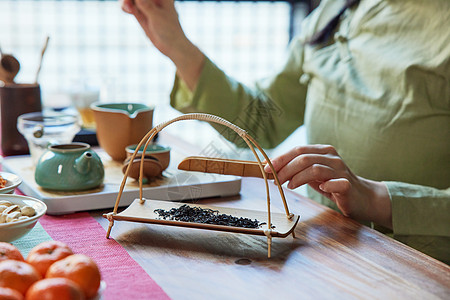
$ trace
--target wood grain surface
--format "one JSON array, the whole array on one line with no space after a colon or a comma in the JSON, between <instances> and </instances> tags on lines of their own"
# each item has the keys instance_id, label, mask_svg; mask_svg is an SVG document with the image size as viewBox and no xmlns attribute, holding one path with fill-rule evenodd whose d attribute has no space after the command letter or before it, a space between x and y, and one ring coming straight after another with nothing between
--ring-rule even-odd
<instances>
[{"instance_id":1,"label":"wood grain surface","mask_svg":"<svg viewBox=\"0 0 450 300\"><path fill-rule=\"evenodd\" d=\"M178 166L179 170L193 171L200 172L239 176L246 177L252 177L263 178L259 164L255 161L248 161L232 159L214 158L206 157L192 156L186 158L182 160ZM265 173L267 179L273 179L274 177L272 173Z\"/></svg>"},{"instance_id":2,"label":"wood grain surface","mask_svg":"<svg viewBox=\"0 0 450 300\"><path fill-rule=\"evenodd\" d=\"M295 238L273 238L271 259L267 258L266 237L242 234L120 221L115 223L111 234L163 289L172 299L388 299L450 299L450 266L436 260L313 201L286 189L286 195L291 213L302 216L295 230ZM243 178L241 195L236 197L204 199L197 203L217 206L265 211L265 191L262 178ZM272 211L280 213L284 211L276 186L271 183ZM108 223L100 211L91 213L106 230Z\"/></svg>"}]
</instances>

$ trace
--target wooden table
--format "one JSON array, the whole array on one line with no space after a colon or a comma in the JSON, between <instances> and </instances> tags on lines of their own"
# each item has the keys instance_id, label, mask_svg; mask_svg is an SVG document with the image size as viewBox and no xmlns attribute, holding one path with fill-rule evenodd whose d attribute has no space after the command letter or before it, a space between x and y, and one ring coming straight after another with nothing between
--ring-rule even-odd
<instances>
[{"instance_id":1,"label":"wooden table","mask_svg":"<svg viewBox=\"0 0 450 300\"><path fill-rule=\"evenodd\" d=\"M289 190L285 190L290 211L301 216L295 231L296 238L273 238L271 259L267 259L267 245L265 237L223 232L218 232L186 228L116 221L111 234L126 250L130 255L172 299L388 299L450 299L450 267L436 260L315 202ZM262 179L243 178L241 194L235 197L203 199L198 203L266 211L265 191ZM276 187L271 183L272 211L285 212ZM89 213L106 229L110 223L101 216L108 210ZM180 143L179 139L165 137L160 142L173 146ZM182 148L189 154L197 154L195 147L182 143ZM133 280L129 280L129 288L133 290Z\"/></svg>"},{"instance_id":2,"label":"wooden table","mask_svg":"<svg viewBox=\"0 0 450 300\"><path fill-rule=\"evenodd\" d=\"M296 238L273 238L272 258L267 258L266 237L186 228L116 221L111 234L162 288L172 299L359 299L450 299L450 266L436 260L313 201L286 189L286 195L290 211L301 216L295 231ZM262 179L243 178L241 196L225 198L201 199L198 203L266 211L265 191ZM277 190L273 184L271 188L273 211L285 212ZM105 211L91 213L106 230L109 222L100 215Z\"/></svg>"},{"instance_id":3,"label":"wooden table","mask_svg":"<svg viewBox=\"0 0 450 300\"><path fill-rule=\"evenodd\" d=\"M291 211L302 216L295 232L297 238L273 238L272 258L267 258L266 237L155 225L148 225L116 221L111 234L163 289L173 299L331 299L341 298L388 299L450 299L450 267L436 260L321 205L290 191L286 192ZM201 202L215 205L263 210L265 203L264 192L261 179L243 179L242 193L238 197L201 200ZM273 187L274 210L282 212L283 207ZM109 222L101 217L101 212L92 213L106 230Z\"/></svg>"}]
</instances>

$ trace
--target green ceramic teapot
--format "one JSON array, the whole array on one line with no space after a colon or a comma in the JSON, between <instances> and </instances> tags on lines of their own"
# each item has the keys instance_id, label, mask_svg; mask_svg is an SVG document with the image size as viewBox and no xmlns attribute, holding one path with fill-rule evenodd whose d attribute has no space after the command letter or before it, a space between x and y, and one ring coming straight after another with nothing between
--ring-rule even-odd
<instances>
[{"instance_id":1,"label":"green ceramic teapot","mask_svg":"<svg viewBox=\"0 0 450 300\"><path fill-rule=\"evenodd\" d=\"M68 144L50 145L46 152L40 157L35 170L35 180L37 184L46 189L65 191L75 191L91 189L96 187L103 183L104 175L104 168L100 157L91 149L89 144L81 143L72 143Z\"/></svg>"}]
</instances>

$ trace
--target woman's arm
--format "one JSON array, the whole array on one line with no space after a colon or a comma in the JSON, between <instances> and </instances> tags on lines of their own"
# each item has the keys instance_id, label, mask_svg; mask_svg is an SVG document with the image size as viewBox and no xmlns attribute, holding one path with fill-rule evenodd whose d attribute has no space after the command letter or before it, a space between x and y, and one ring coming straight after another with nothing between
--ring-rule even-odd
<instances>
[{"instance_id":1,"label":"woman's arm","mask_svg":"<svg viewBox=\"0 0 450 300\"><path fill-rule=\"evenodd\" d=\"M134 15L149 38L158 50L172 60L177 69L177 75L171 95L171 105L184 113L193 112L202 112L218 115L232 122L248 131L263 146L269 148L274 147L281 142L299 126L303 124L307 86L298 82L303 72L304 40L316 22L320 13L314 12L308 16L307 26L302 27L302 35L291 43L289 54L286 63L274 76L258 82L255 87L246 86L228 76L213 63L185 36L178 19L173 0L122 0L123 10ZM222 127L215 128L228 139L234 142L241 141L231 133L224 132Z\"/></svg>"},{"instance_id":2,"label":"woman's arm","mask_svg":"<svg viewBox=\"0 0 450 300\"><path fill-rule=\"evenodd\" d=\"M283 68L273 76L259 81L252 87L245 85L226 75L223 71L207 58L195 90L191 92L185 86L184 82L177 77L171 95L171 105L183 113L200 112L213 114L222 117L244 129L264 147L269 148L274 147L282 141L303 123L304 117L307 86L298 82L302 74L303 52L303 46L301 40L296 40L291 45L287 61ZM243 141L231 131L224 131L223 126L214 126L224 137L240 146L246 147L238 143Z\"/></svg>"},{"instance_id":3,"label":"woman's arm","mask_svg":"<svg viewBox=\"0 0 450 300\"><path fill-rule=\"evenodd\" d=\"M392 210L393 230L395 235L413 235L450 237L450 187L446 189L439 189L431 187L401 182L385 181L392 203ZM449 256L450 258L450 251L448 251Z\"/></svg>"},{"instance_id":4,"label":"woman's arm","mask_svg":"<svg viewBox=\"0 0 450 300\"><path fill-rule=\"evenodd\" d=\"M309 185L314 189L334 202L344 215L362 221L369 221L393 230L394 235L436 236L450 238L450 187L444 190L420 185L388 181L384 182L370 180L354 175L336 151L334 147L326 145L307 145L295 148L271 161L278 175L281 184L288 182L288 188L293 189L305 184ZM270 168L266 165L266 171L271 172Z\"/></svg>"},{"instance_id":5,"label":"woman's arm","mask_svg":"<svg viewBox=\"0 0 450 300\"><path fill-rule=\"evenodd\" d=\"M180 24L173 0L122 0L122 9L126 12L134 15L148 37L157 49L174 63L177 69L177 73L184 81L190 90L194 90L203 67L205 58L203 54L185 35Z\"/></svg>"}]
</instances>

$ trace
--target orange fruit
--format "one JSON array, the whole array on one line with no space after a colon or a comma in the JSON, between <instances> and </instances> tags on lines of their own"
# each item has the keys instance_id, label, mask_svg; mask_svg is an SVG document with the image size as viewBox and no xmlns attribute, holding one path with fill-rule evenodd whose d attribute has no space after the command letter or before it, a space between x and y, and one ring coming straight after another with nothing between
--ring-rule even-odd
<instances>
[{"instance_id":1,"label":"orange fruit","mask_svg":"<svg viewBox=\"0 0 450 300\"><path fill-rule=\"evenodd\" d=\"M6 288L0 287L0 299L5 300L22 300L24 299L22 294L16 290L10 288Z\"/></svg>"},{"instance_id":2,"label":"orange fruit","mask_svg":"<svg viewBox=\"0 0 450 300\"><path fill-rule=\"evenodd\" d=\"M73 254L72 250L70 249L68 245L62 242L58 241L47 241L39 244L32 249L29 253L25 261L30 264L36 268L40 274L44 277L50 265L57 261L66 257Z\"/></svg>"},{"instance_id":3,"label":"orange fruit","mask_svg":"<svg viewBox=\"0 0 450 300\"><path fill-rule=\"evenodd\" d=\"M5 287L14 289L18 291L24 295L29 287L35 282L42 278L36 269L32 266L26 263L21 261L11 260L5 260L0 263L0 287Z\"/></svg>"},{"instance_id":4,"label":"orange fruit","mask_svg":"<svg viewBox=\"0 0 450 300\"><path fill-rule=\"evenodd\" d=\"M9 259L21 261L24 261L24 259L18 248L13 245L9 243L4 242L0 242L0 261L6 260Z\"/></svg>"},{"instance_id":5,"label":"orange fruit","mask_svg":"<svg viewBox=\"0 0 450 300\"><path fill-rule=\"evenodd\" d=\"M86 298L90 298L96 295L100 286L101 277L99 269L94 260L83 254L74 254L56 262L51 265L46 274L47 278L61 277L70 279L79 285L85 294Z\"/></svg>"},{"instance_id":6,"label":"orange fruit","mask_svg":"<svg viewBox=\"0 0 450 300\"><path fill-rule=\"evenodd\" d=\"M66 278L48 278L37 281L33 284L28 290L26 294L26 299L29 300L84 300L85 298L84 294L80 287L74 282Z\"/></svg>"}]
</instances>

